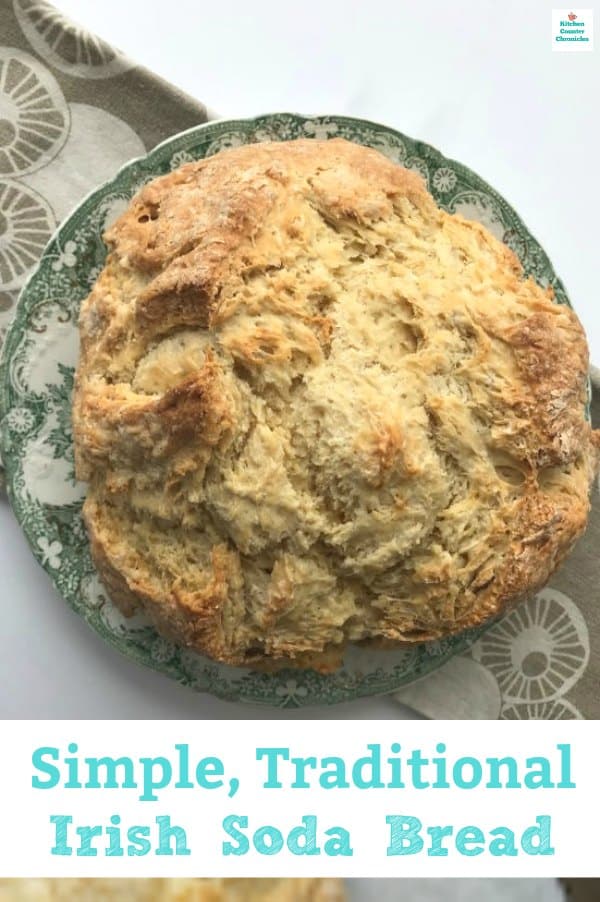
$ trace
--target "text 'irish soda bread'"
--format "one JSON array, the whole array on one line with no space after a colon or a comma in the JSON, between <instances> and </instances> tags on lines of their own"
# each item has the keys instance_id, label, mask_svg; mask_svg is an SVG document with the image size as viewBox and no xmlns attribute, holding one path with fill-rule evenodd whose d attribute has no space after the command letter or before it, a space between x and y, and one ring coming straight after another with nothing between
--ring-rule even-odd
<instances>
[{"instance_id":1,"label":"text 'irish soda bread'","mask_svg":"<svg viewBox=\"0 0 600 902\"><path fill-rule=\"evenodd\" d=\"M0 880L0 902L344 902L345 897L341 881L329 879L100 879L4 879Z\"/></svg>"},{"instance_id":2,"label":"text 'irish soda bread'","mask_svg":"<svg viewBox=\"0 0 600 902\"><path fill-rule=\"evenodd\" d=\"M221 661L250 666L336 668L348 642L412 643L441 637L484 622L543 585L586 526L589 488L596 465L595 441L584 416L588 348L574 312L553 302L552 292L525 278L514 254L479 225L439 210L420 178L372 150L344 141L299 141L244 146L187 165L145 186L106 236L111 254L80 314L81 346L74 409L77 474L90 484L84 510L96 566L114 601L127 613L142 607L162 632Z\"/></svg>"}]
</instances>

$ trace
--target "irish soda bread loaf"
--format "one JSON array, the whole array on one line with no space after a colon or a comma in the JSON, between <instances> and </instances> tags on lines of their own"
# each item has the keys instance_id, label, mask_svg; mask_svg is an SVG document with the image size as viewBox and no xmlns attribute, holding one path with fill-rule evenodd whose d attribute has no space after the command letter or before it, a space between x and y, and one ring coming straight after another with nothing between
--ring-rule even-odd
<instances>
[{"instance_id":1,"label":"irish soda bread loaf","mask_svg":"<svg viewBox=\"0 0 600 902\"><path fill-rule=\"evenodd\" d=\"M252 666L310 666L324 671L339 666L347 642L410 643L433 639L482 623L543 585L585 527L596 455L592 433L584 418L588 359L584 334L574 312L553 302L552 292L525 278L514 254L479 225L439 210L419 177L371 150L340 140L247 145L183 167L145 186L105 237L111 254L80 314L81 346L74 411L77 474L90 484L84 510L96 566L113 600L127 613L142 607L162 632L221 661Z\"/></svg>"},{"instance_id":2,"label":"irish soda bread loaf","mask_svg":"<svg viewBox=\"0 0 600 902\"><path fill-rule=\"evenodd\" d=\"M343 902L344 897L341 881L329 879L258 879L6 879L0 880L0 902Z\"/></svg>"}]
</instances>

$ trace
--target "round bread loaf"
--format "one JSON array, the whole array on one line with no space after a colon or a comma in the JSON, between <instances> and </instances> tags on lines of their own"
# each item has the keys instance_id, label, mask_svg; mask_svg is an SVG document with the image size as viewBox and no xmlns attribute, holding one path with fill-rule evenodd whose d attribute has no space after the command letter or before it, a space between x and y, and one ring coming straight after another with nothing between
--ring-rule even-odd
<instances>
[{"instance_id":1,"label":"round bread loaf","mask_svg":"<svg viewBox=\"0 0 600 902\"><path fill-rule=\"evenodd\" d=\"M554 303L552 291L525 277L516 256L480 225L439 209L418 176L367 148L341 140L303 140L242 146L185 166L146 185L106 235L110 255L80 313L81 349L73 408L77 475L90 484L84 510L96 566L112 598L126 614L141 607L168 637L221 661L247 666L336 668L348 643L404 644L431 640L483 623L542 586L584 530L597 457L593 433L585 420L587 349L583 331L573 311Z\"/></svg>"}]
</instances>

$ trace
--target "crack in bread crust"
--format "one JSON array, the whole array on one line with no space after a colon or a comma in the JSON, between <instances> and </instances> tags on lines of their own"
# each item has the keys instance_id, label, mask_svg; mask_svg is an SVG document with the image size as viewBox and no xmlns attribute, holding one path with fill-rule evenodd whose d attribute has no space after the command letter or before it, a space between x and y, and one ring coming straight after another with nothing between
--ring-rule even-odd
<instances>
[{"instance_id":1,"label":"crack in bread crust","mask_svg":"<svg viewBox=\"0 0 600 902\"><path fill-rule=\"evenodd\" d=\"M586 526L589 488L597 466L596 439L584 417L587 370L587 344L576 315L524 274L515 255L479 225L439 210L419 177L370 150L339 139L258 144L234 149L186 166L145 186L106 236L110 251L106 266L80 312L81 349L74 406L77 475L90 483L84 511L96 564L113 598L127 613L141 606L166 635L222 661L268 669L292 665L327 670L338 667L347 643L404 644L440 637L482 623L543 586Z\"/></svg>"}]
</instances>

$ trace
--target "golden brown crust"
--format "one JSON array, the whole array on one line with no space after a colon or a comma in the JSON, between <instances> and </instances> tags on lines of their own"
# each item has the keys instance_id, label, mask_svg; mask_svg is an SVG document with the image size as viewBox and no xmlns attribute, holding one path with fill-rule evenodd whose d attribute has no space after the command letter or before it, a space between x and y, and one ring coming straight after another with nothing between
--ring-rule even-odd
<instances>
[{"instance_id":1,"label":"golden brown crust","mask_svg":"<svg viewBox=\"0 0 600 902\"><path fill-rule=\"evenodd\" d=\"M216 879L172 878L139 879L75 878L0 879L0 902L343 902L345 896L341 880L314 878L308 879L272 878L238 879L232 878Z\"/></svg>"},{"instance_id":2,"label":"golden brown crust","mask_svg":"<svg viewBox=\"0 0 600 902\"><path fill-rule=\"evenodd\" d=\"M163 633L218 660L268 669L289 665L334 669L349 641L391 645L434 639L486 621L543 586L585 527L599 442L584 419L588 346L575 313L553 302L552 292L525 278L516 256L478 224L439 211L417 175L360 146L337 140L252 144L186 166L147 185L105 237L112 252L81 312L81 351L74 406L77 473L90 484L84 511L97 567L113 599L127 613L141 606Z\"/></svg>"}]
</instances>

